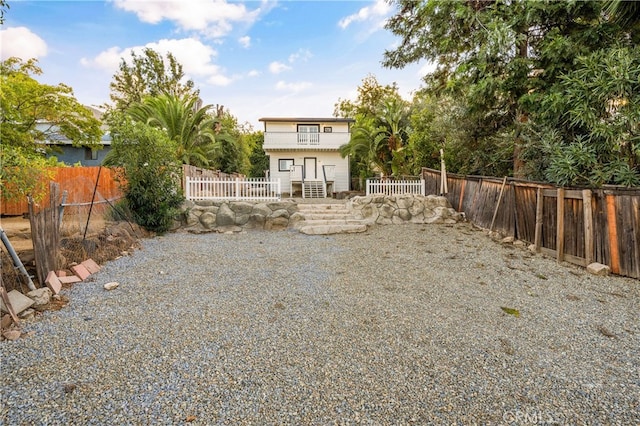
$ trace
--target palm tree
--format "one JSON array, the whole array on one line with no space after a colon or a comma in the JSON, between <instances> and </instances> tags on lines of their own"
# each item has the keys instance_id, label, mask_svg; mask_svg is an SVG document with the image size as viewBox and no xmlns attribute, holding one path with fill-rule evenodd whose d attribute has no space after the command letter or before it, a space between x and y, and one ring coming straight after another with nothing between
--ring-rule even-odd
<instances>
[{"instance_id":1,"label":"palm tree","mask_svg":"<svg viewBox=\"0 0 640 426\"><path fill-rule=\"evenodd\" d=\"M640 24L640 3L634 1L614 0L607 0L604 5L604 10L607 15L609 15L611 21L618 24L625 29L631 30Z\"/></svg>"},{"instance_id":2,"label":"palm tree","mask_svg":"<svg viewBox=\"0 0 640 426\"><path fill-rule=\"evenodd\" d=\"M211 105L198 108L199 99L195 97L177 97L172 95L165 94L157 96L149 97L142 102L133 104L126 113L136 121L143 122L150 126L162 129L176 145L176 158L184 164L205 167L209 165L210 160L219 147L215 135L215 119L208 113Z\"/></svg>"},{"instance_id":3,"label":"palm tree","mask_svg":"<svg viewBox=\"0 0 640 426\"><path fill-rule=\"evenodd\" d=\"M350 142L340 147L340 152L343 157L350 155L370 174L377 172L387 175L399 176L409 170L405 148L406 130L409 114L407 103L398 97L389 97L376 108L376 115L357 114L356 119L356 124L353 128Z\"/></svg>"},{"instance_id":4,"label":"palm tree","mask_svg":"<svg viewBox=\"0 0 640 426\"><path fill-rule=\"evenodd\" d=\"M407 108L406 103L400 99L396 98L391 98L383 103L381 114L379 118L386 128L387 144L388 149L391 156L391 170L393 175L397 176L406 171L407 167L406 160L405 145L403 135L406 133L404 129L409 115Z\"/></svg>"},{"instance_id":5,"label":"palm tree","mask_svg":"<svg viewBox=\"0 0 640 426\"><path fill-rule=\"evenodd\" d=\"M362 124L353 128L350 142L339 147L340 153L343 158L349 155L362 167L367 175L371 175L376 172L386 173L388 171L384 159L384 150L387 139L386 129L383 127L375 127L375 124L369 120L365 120Z\"/></svg>"}]
</instances>

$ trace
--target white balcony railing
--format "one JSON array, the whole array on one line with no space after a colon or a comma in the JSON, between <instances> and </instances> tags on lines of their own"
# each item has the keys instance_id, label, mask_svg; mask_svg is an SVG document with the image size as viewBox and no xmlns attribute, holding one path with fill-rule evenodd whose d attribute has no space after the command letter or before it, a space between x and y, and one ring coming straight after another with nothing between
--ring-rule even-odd
<instances>
[{"instance_id":1,"label":"white balcony railing","mask_svg":"<svg viewBox=\"0 0 640 426\"><path fill-rule=\"evenodd\" d=\"M348 143L350 139L351 133L347 132L320 133L286 132L264 132L264 150L275 149L338 149L340 146Z\"/></svg>"},{"instance_id":2,"label":"white balcony railing","mask_svg":"<svg viewBox=\"0 0 640 426\"><path fill-rule=\"evenodd\" d=\"M305 146L312 145L316 146L320 144L320 133L315 132L313 133L310 132L306 133L297 133L297 140L299 147L300 145Z\"/></svg>"}]
</instances>

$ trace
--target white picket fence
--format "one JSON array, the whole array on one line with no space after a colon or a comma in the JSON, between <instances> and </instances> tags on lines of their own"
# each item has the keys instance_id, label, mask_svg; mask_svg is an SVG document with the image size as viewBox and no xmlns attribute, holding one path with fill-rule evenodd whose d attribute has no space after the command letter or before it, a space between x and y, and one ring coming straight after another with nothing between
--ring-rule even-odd
<instances>
[{"instance_id":1,"label":"white picket fence","mask_svg":"<svg viewBox=\"0 0 640 426\"><path fill-rule=\"evenodd\" d=\"M386 195L391 196L407 194L420 195L425 196L425 179L404 180L386 179L367 179L366 184L366 195Z\"/></svg>"},{"instance_id":2,"label":"white picket fence","mask_svg":"<svg viewBox=\"0 0 640 426\"><path fill-rule=\"evenodd\" d=\"M234 200L263 201L277 201L281 200L281 184L280 179L270 180L263 178L244 178L226 179L196 178L186 177L185 188L185 196L187 200Z\"/></svg>"}]
</instances>

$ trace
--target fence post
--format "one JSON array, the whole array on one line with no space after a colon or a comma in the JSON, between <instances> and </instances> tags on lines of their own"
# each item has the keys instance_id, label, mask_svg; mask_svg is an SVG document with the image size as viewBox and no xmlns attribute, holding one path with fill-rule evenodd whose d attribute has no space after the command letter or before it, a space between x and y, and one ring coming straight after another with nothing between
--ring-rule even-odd
<instances>
[{"instance_id":1,"label":"fence post","mask_svg":"<svg viewBox=\"0 0 640 426\"><path fill-rule=\"evenodd\" d=\"M190 198L190 180L191 180L189 176L185 176L185 197L188 201Z\"/></svg>"},{"instance_id":2,"label":"fence post","mask_svg":"<svg viewBox=\"0 0 640 426\"><path fill-rule=\"evenodd\" d=\"M620 257L618 245L618 239L615 196L611 194L606 195L607 222L611 263L610 265L611 271L615 274L619 274L620 270Z\"/></svg>"},{"instance_id":3,"label":"fence post","mask_svg":"<svg viewBox=\"0 0 640 426\"><path fill-rule=\"evenodd\" d=\"M583 199L584 224L585 244L585 257L586 265L590 265L593 261L593 230L592 199L592 195L591 190L587 189L582 191Z\"/></svg>"},{"instance_id":4,"label":"fence post","mask_svg":"<svg viewBox=\"0 0 640 426\"><path fill-rule=\"evenodd\" d=\"M556 238L557 260L558 262L562 262L564 259L564 211L565 197L564 199L565 192L564 188L558 188L557 193L557 227Z\"/></svg>"},{"instance_id":5,"label":"fence post","mask_svg":"<svg viewBox=\"0 0 640 426\"><path fill-rule=\"evenodd\" d=\"M540 187L537 188L536 205L536 209L535 230L534 239L535 250L538 254L541 248L542 238L543 214L543 208L544 196L543 189Z\"/></svg>"},{"instance_id":6,"label":"fence post","mask_svg":"<svg viewBox=\"0 0 640 426\"><path fill-rule=\"evenodd\" d=\"M235 196L236 200L239 200L240 198L240 182L239 178L236 178L235 181Z\"/></svg>"},{"instance_id":7,"label":"fence post","mask_svg":"<svg viewBox=\"0 0 640 426\"><path fill-rule=\"evenodd\" d=\"M62 198L60 204L58 216L58 229L62 226L64 210L68 194L68 190L64 190L62 196Z\"/></svg>"},{"instance_id":8,"label":"fence post","mask_svg":"<svg viewBox=\"0 0 640 426\"><path fill-rule=\"evenodd\" d=\"M507 176L505 176L502 183L501 188L499 195L494 212L489 230L492 233L493 229L497 215L500 206L504 191L507 180Z\"/></svg>"},{"instance_id":9,"label":"fence post","mask_svg":"<svg viewBox=\"0 0 640 426\"><path fill-rule=\"evenodd\" d=\"M421 196L425 196L426 192L425 185L426 187L426 183L425 179L421 179L420 182L421 182L420 193Z\"/></svg>"}]
</instances>

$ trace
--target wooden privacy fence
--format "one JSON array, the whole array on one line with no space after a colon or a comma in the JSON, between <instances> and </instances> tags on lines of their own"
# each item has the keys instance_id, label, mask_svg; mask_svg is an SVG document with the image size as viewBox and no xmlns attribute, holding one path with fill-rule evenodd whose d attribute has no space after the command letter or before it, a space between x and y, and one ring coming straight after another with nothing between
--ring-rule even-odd
<instances>
[{"instance_id":1,"label":"wooden privacy fence","mask_svg":"<svg viewBox=\"0 0 640 426\"><path fill-rule=\"evenodd\" d=\"M244 178L245 176L241 174L235 173L229 174L222 172L219 170L214 170L201 168L191 165L182 165L182 179L181 183L183 192L187 193L186 192L186 181L187 177L194 179L202 179L225 180L234 180L237 178Z\"/></svg>"},{"instance_id":2,"label":"wooden privacy fence","mask_svg":"<svg viewBox=\"0 0 640 426\"><path fill-rule=\"evenodd\" d=\"M532 182L515 179L447 174L448 193L444 195L456 210L464 212L467 218L476 225L534 244L539 251L554 256L560 261L565 261L584 266L592 262L598 262L609 266L613 273L640 279L640 188L631 189L616 187L608 187L597 189L573 189L559 188L549 184ZM421 173L425 181L426 194L440 194L440 171L424 168Z\"/></svg>"},{"instance_id":3,"label":"wooden privacy fence","mask_svg":"<svg viewBox=\"0 0 640 426\"><path fill-rule=\"evenodd\" d=\"M99 174L100 167L55 167L53 171L53 181L59 184L61 190L67 193L65 205L70 207L91 204L92 198L96 204L102 204L122 197L122 193L116 180L117 169L103 167ZM14 200L8 201L3 197L1 201L1 215L22 215L29 212L29 206L26 197L22 200ZM48 192L39 204L40 208L49 207L50 194ZM73 208L67 208L64 215L73 214ZM94 199L94 190L96 191Z\"/></svg>"},{"instance_id":4,"label":"wooden privacy fence","mask_svg":"<svg viewBox=\"0 0 640 426\"><path fill-rule=\"evenodd\" d=\"M367 179L366 184L366 196L377 194L381 194L390 196L406 194L425 195L425 183L423 179L399 180L387 178L383 179Z\"/></svg>"}]
</instances>

